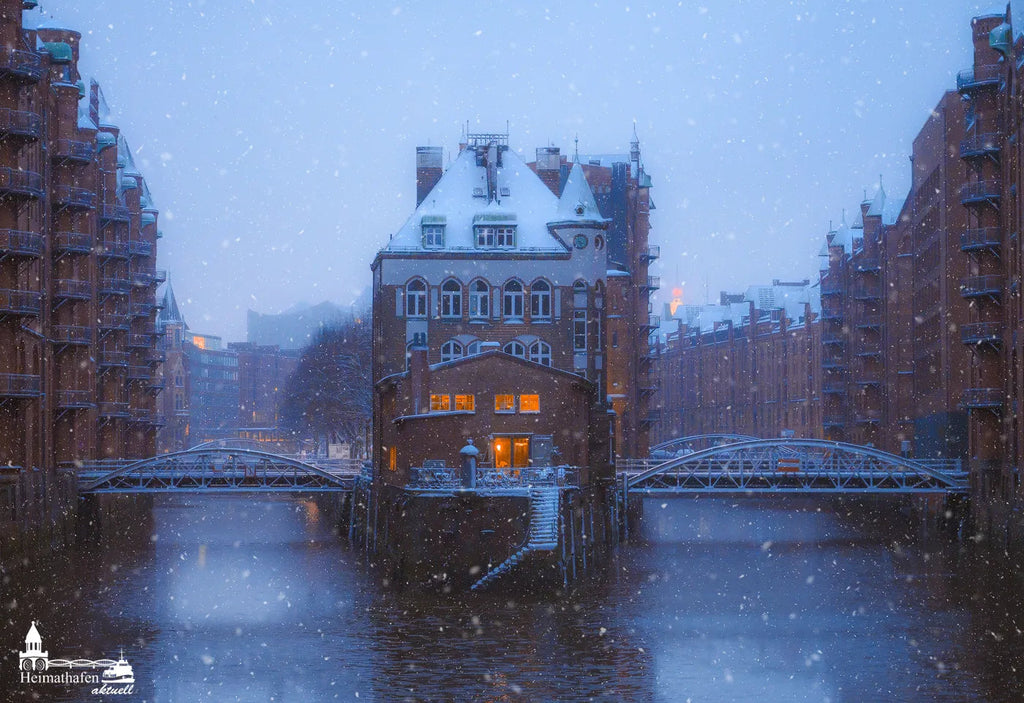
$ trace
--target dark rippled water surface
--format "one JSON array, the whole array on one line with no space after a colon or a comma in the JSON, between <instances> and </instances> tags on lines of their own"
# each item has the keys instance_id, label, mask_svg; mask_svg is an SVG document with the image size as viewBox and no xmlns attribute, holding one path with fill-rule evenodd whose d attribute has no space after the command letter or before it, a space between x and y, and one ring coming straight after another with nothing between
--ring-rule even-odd
<instances>
[{"instance_id":1,"label":"dark rippled water surface","mask_svg":"<svg viewBox=\"0 0 1024 703\"><path fill-rule=\"evenodd\" d=\"M856 507L809 501L783 504L751 499L650 501L645 506L644 540L618 549L609 563L571 595L495 593L454 598L395 591L385 586L334 531L332 516L314 503L295 498L169 497L105 506L104 530L71 550L8 572L5 581L4 699L98 700L86 686L21 685L14 670L29 620L36 619L51 657L114 658L121 647L136 672L135 692L118 700L155 701L627 700L646 701L1024 701L1024 583L1011 558L993 557L938 535L926 535L894 507L866 519Z\"/></svg>"}]
</instances>

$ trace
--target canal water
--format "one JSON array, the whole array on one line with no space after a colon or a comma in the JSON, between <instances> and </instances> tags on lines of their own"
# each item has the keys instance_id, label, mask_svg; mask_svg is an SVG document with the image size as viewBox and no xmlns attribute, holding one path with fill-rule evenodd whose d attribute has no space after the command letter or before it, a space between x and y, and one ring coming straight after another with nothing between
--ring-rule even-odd
<instances>
[{"instance_id":1,"label":"canal water","mask_svg":"<svg viewBox=\"0 0 1024 703\"><path fill-rule=\"evenodd\" d=\"M612 559L570 595L497 593L445 596L399 591L383 583L334 530L334 519L318 503L287 497L167 496L107 502L101 510L102 531L83 537L75 549L17 566L4 574L3 700L97 701L89 686L20 683L14 672L30 620L36 620L50 658L116 658L121 647L135 674L134 693L106 700L167 701L619 700L640 701L1018 701L1024 698L1024 582L1008 560L924 531L893 505L869 511L853 504L813 501L781 503L755 499L678 499L646 502L642 539L616 550Z\"/></svg>"}]
</instances>

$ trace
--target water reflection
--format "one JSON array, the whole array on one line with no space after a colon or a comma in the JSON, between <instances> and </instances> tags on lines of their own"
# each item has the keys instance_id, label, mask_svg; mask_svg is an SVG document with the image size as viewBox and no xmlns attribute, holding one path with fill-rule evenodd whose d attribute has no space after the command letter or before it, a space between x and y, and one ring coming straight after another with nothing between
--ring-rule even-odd
<instances>
[{"instance_id":1,"label":"water reflection","mask_svg":"<svg viewBox=\"0 0 1024 703\"><path fill-rule=\"evenodd\" d=\"M1024 609L1020 573L1007 559L988 559L937 536L924 535L895 508L868 512L843 504L695 500L647 503L643 542L620 549L602 571L570 596L522 598L498 593L443 598L385 588L333 530L337 518L323 502L261 497L166 497L101 505L92 529L82 528L79 549L23 568L4 582L10 650L20 647L28 619L38 619L50 655L110 656L122 645L136 672L136 695L151 701L238 700L318 701L344 699L375 700L645 700L826 701L1012 701L1023 697L1024 643L1020 618ZM27 699L32 690L18 684L8 658L0 683L12 699ZM91 700L88 690L52 686L42 690L52 700Z\"/></svg>"}]
</instances>

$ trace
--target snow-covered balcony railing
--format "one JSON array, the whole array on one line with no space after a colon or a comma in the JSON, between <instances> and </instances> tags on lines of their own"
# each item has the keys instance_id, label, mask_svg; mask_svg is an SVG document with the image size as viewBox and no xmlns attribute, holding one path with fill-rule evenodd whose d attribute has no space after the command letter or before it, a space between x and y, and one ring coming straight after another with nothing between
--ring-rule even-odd
<instances>
[{"instance_id":1,"label":"snow-covered balcony railing","mask_svg":"<svg viewBox=\"0 0 1024 703\"><path fill-rule=\"evenodd\" d=\"M999 345L1002 341L1003 324L1000 322L978 322L965 324L960 327L962 344L981 344L986 343L994 345Z\"/></svg>"},{"instance_id":2,"label":"snow-covered balcony railing","mask_svg":"<svg viewBox=\"0 0 1024 703\"><path fill-rule=\"evenodd\" d=\"M0 315L39 315L41 308L41 296L40 292L5 289L0 289Z\"/></svg>"},{"instance_id":3,"label":"snow-covered balcony railing","mask_svg":"<svg viewBox=\"0 0 1024 703\"><path fill-rule=\"evenodd\" d=\"M42 254L43 247L42 236L38 233L8 229L0 229L0 252L8 256L17 256L33 258L38 257Z\"/></svg>"},{"instance_id":4,"label":"snow-covered balcony railing","mask_svg":"<svg viewBox=\"0 0 1024 703\"><path fill-rule=\"evenodd\" d=\"M108 278L101 279L100 286L100 293L105 296L110 295L128 295L131 291L131 284L129 280L120 275L116 275Z\"/></svg>"},{"instance_id":5,"label":"snow-covered balcony railing","mask_svg":"<svg viewBox=\"0 0 1024 703\"><path fill-rule=\"evenodd\" d=\"M44 69L40 55L28 51L0 48L0 75L10 75L30 81L38 81L44 74Z\"/></svg>"},{"instance_id":6,"label":"snow-covered balcony railing","mask_svg":"<svg viewBox=\"0 0 1024 703\"><path fill-rule=\"evenodd\" d=\"M965 252L989 249L993 250L999 248L1002 242L1002 234L1000 228L996 227L984 227L982 228L969 228L961 234L960 245L960 249Z\"/></svg>"},{"instance_id":7,"label":"snow-covered balcony railing","mask_svg":"<svg viewBox=\"0 0 1024 703\"><path fill-rule=\"evenodd\" d=\"M856 257L854 265L857 272L864 273L875 273L881 270L880 258L876 256L861 255Z\"/></svg>"},{"instance_id":8,"label":"snow-covered balcony railing","mask_svg":"<svg viewBox=\"0 0 1024 703\"><path fill-rule=\"evenodd\" d=\"M92 251L92 235L84 232L62 231L58 231L53 234L52 241L53 250L63 253L74 253L87 254Z\"/></svg>"},{"instance_id":9,"label":"snow-covered balcony railing","mask_svg":"<svg viewBox=\"0 0 1024 703\"><path fill-rule=\"evenodd\" d=\"M865 315L856 321L855 326L860 329L879 329L883 322L883 317L879 314L868 314L870 315Z\"/></svg>"},{"instance_id":10,"label":"snow-covered balcony railing","mask_svg":"<svg viewBox=\"0 0 1024 703\"><path fill-rule=\"evenodd\" d=\"M84 409L94 407L93 396L92 391L83 389L66 389L57 391L57 407L61 409Z\"/></svg>"},{"instance_id":11,"label":"snow-covered balcony railing","mask_svg":"<svg viewBox=\"0 0 1024 703\"><path fill-rule=\"evenodd\" d=\"M103 239L97 248L97 252L102 258L127 260L129 257L129 248L127 242L122 241Z\"/></svg>"},{"instance_id":12,"label":"snow-covered balcony railing","mask_svg":"<svg viewBox=\"0 0 1024 703\"><path fill-rule=\"evenodd\" d=\"M73 279L56 279L53 285L53 294L55 298L77 300L89 300L92 296L92 286L89 281Z\"/></svg>"},{"instance_id":13,"label":"snow-covered balcony railing","mask_svg":"<svg viewBox=\"0 0 1024 703\"><path fill-rule=\"evenodd\" d=\"M29 111L1 108L0 113L0 135L22 137L30 139L37 139L41 136L42 122L40 115Z\"/></svg>"},{"instance_id":14,"label":"snow-covered balcony railing","mask_svg":"<svg viewBox=\"0 0 1024 703\"><path fill-rule=\"evenodd\" d=\"M995 178L965 184L961 187L960 196L962 205L968 205L987 202L993 202L1001 199L1002 189L1002 184L1001 179Z\"/></svg>"},{"instance_id":15,"label":"snow-covered balcony railing","mask_svg":"<svg viewBox=\"0 0 1024 703\"><path fill-rule=\"evenodd\" d=\"M152 243L138 240L132 240L128 242L129 254L134 257L149 257L152 253Z\"/></svg>"},{"instance_id":16,"label":"snow-covered balcony railing","mask_svg":"<svg viewBox=\"0 0 1024 703\"><path fill-rule=\"evenodd\" d=\"M56 139L51 150L51 158L62 161L74 161L82 163L88 163L92 161L94 156L94 151L90 142L67 139Z\"/></svg>"},{"instance_id":17,"label":"snow-covered balcony railing","mask_svg":"<svg viewBox=\"0 0 1024 703\"><path fill-rule=\"evenodd\" d=\"M648 262L659 259L660 257L660 245L648 245L641 253L641 258Z\"/></svg>"},{"instance_id":18,"label":"snow-covered balcony railing","mask_svg":"<svg viewBox=\"0 0 1024 703\"><path fill-rule=\"evenodd\" d=\"M128 367L129 360L129 356L128 352L113 350L101 350L97 356L98 365L102 368L105 367L115 367L124 368Z\"/></svg>"},{"instance_id":19,"label":"snow-covered balcony railing","mask_svg":"<svg viewBox=\"0 0 1024 703\"><path fill-rule=\"evenodd\" d=\"M51 340L55 343L66 345L89 345L92 341L92 328L86 326L64 325L56 325L52 327Z\"/></svg>"},{"instance_id":20,"label":"snow-covered balcony railing","mask_svg":"<svg viewBox=\"0 0 1024 703\"><path fill-rule=\"evenodd\" d=\"M129 405L127 402L113 401L104 401L99 403L99 414L101 418L127 418L129 415Z\"/></svg>"},{"instance_id":21,"label":"snow-covered balcony railing","mask_svg":"<svg viewBox=\"0 0 1024 703\"><path fill-rule=\"evenodd\" d=\"M122 331L127 331L129 328L129 318L126 314L118 312L113 312L109 313L101 313L98 319L101 330Z\"/></svg>"},{"instance_id":22,"label":"snow-covered balcony railing","mask_svg":"<svg viewBox=\"0 0 1024 703\"><path fill-rule=\"evenodd\" d=\"M95 208L96 196L94 192L87 189L63 184L59 184L53 187L53 199L61 207L87 210Z\"/></svg>"},{"instance_id":23,"label":"snow-covered balcony railing","mask_svg":"<svg viewBox=\"0 0 1024 703\"><path fill-rule=\"evenodd\" d=\"M1001 148L1002 135L998 132L991 132L983 134L975 134L967 137L960 142L960 154L961 158L969 158L997 154Z\"/></svg>"},{"instance_id":24,"label":"snow-covered balcony railing","mask_svg":"<svg viewBox=\"0 0 1024 703\"><path fill-rule=\"evenodd\" d=\"M116 221L125 222L129 221L131 213L127 206L115 203L103 203L100 214L101 221L108 222Z\"/></svg>"},{"instance_id":25,"label":"snow-covered balcony railing","mask_svg":"<svg viewBox=\"0 0 1024 703\"><path fill-rule=\"evenodd\" d=\"M11 168L12 167L0 167L0 193L35 198L43 197L43 179L39 173L30 171Z\"/></svg>"},{"instance_id":26,"label":"snow-covered balcony railing","mask_svg":"<svg viewBox=\"0 0 1024 703\"><path fill-rule=\"evenodd\" d=\"M41 395L40 386L40 375L4 373L0 373L0 397L35 397Z\"/></svg>"},{"instance_id":27,"label":"snow-covered balcony railing","mask_svg":"<svg viewBox=\"0 0 1024 703\"><path fill-rule=\"evenodd\" d=\"M977 89L986 86L995 86L1000 84L1005 70L1002 64L986 64L978 65L972 68L960 71L957 76L957 89L962 92Z\"/></svg>"},{"instance_id":28,"label":"snow-covered balcony railing","mask_svg":"<svg viewBox=\"0 0 1024 703\"><path fill-rule=\"evenodd\" d=\"M997 297L1001 295L1003 284L1003 276L999 275L983 275L965 278L961 283L960 289L962 297L966 298L985 297Z\"/></svg>"},{"instance_id":29,"label":"snow-covered balcony railing","mask_svg":"<svg viewBox=\"0 0 1024 703\"><path fill-rule=\"evenodd\" d=\"M1005 394L1002 388L969 388L964 390L962 401L963 406L970 409L996 409L1003 407Z\"/></svg>"}]
</instances>

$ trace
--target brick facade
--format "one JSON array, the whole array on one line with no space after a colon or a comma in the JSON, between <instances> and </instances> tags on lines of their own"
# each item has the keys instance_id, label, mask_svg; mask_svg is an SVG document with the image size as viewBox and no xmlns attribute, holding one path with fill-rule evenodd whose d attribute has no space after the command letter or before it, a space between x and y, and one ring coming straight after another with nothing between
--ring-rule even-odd
<instances>
[{"instance_id":1,"label":"brick facade","mask_svg":"<svg viewBox=\"0 0 1024 703\"><path fill-rule=\"evenodd\" d=\"M156 376L155 291L164 274L156 270L157 213L123 135L111 123L99 85L78 74L80 33L61 29L25 30L21 23L22 0L1 0L0 11L0 243L0 455L5 471L44 470L95 459L150 456L154 454L157 425L156 396L162 388Z\"/></svg>"}]
</instances>

